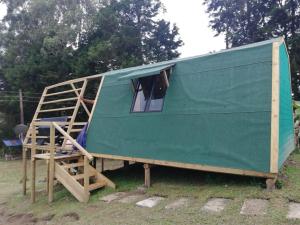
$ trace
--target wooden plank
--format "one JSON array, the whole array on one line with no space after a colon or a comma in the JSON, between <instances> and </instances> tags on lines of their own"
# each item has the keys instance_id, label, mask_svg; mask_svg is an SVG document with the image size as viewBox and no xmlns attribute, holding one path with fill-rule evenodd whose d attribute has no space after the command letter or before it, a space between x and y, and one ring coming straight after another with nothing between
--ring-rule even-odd
<instances>
[{"instance_id":1,"label":"wooden plank","mask_svg":"<svg viewBox=\"0 0 300 225\"><path fill-rule=\"evenodd\" d=\"M23 172L22 170L23 176L22 182L23 186L23 193L24 197L26 194L26 190L27 174L27 150L24 146L22 149L22 154Z\"/></svg>"},{"instance_id":2,"label":"wooden plank","mask_svg":"<svg viewBox=\"0 0 300 225\"><path fill-rule=\"evenodd\" d=\"M102 74L97 74L95 75L90 76L74 79L70 80L56 84L49 86L46 88L50 89L61 86L70 84L71 83L77 83L79 82L91 80L99 78L103 76Z\"/></svg>"},{"instance_id":3,"label":"wooden plank","mask_svg":"<svg viewBox=\"0 0 300 225\"><path fill-rule=\"evenodd\" d=\"M100 84L98 88L98 89L95 100L94 101L93 107L92 108L91 113L88 120L88 124L90 124L92 118L97 104L98 102L99 97L104 81L105 77L104 75L101 79Z\"/></svg>"},{"instance_id":4,"label":"wooden plank","mask_svg":"<svg viewBox=\"0 0 300 225\"><path fill-rule=\"evenodd\" d=\"M65 164L63 167L66 169L75 168L76 167L80 167L84 166L84 163L82 162L77 162L79 163L75 163Z\"/></svg>"},{"instance_id":5,"label":"wooden plank","mask_svg":"<svg viewBox=\"0 0 300 225\"><path fill-rule=\"evenodd\" d=\"M169 87L169 82L166 71L164 69L163 74L163 76L166 86Z\"/></svg>"},{"instance_id":6,"label":"wooden plank","mask_svg":"<svg viewBox=\"0 0 300 225\"><path fill-rule=\"evenodd\" d=\"M71 98L67 98L55 100L50 101L46 101L41 104L43 105L50 104L64 102L68 101L72 101L77 100L77 97L73 97Z\"/></svg>"},{"instance_id":7,"label":"wooden plank","mask_svg":"<svg viewBox=\"0 0 300 225\"><path fill-rule=\"evenodd\" d=\"M70 133L81 132L83 130L81 129L72 129L71 128Z\"/></svg>"},{"instance_id":8,"label":"wooden plank","mask_svg":"<svg viewBox=\"0 0 300 225\"><path fill-rule=\"evenodd\" d=\"M71 107L65 107L52 109L40 110L39 113L50 112L55 112L59 111L72 110L76 108L75 106Z\"/></svg>"},{"instance_id":9,"label":"wooden plank","mask_svg":"<svg viewBox=\"0 0 300 225\"><path fill-rule=\"evenodd\" d=\"M105 154L93 153L90 151L91 154L95 157L107 159L124 160L132 161L135 162L146 163L155 165L168 166L172 167L190 169L202 171L214 172L230 174L234 174L248 176L261 177L268 178L272 178L277 176L277 174L260 172L249 170L244 170L232 168L218 167L199 164L182 163L178 162L168 161L162 160L146 159L142 158L130 157L121 156Z\"/></svg>"},{"instance_id":10,"label":"wooden plank","mask_svg":"<svg viewBox=\"0 0 300 225\"><path fill-rule=\"evenodd\" d=\"M61 166L59 166L56 162L55 167L55 176L58 180L60 182L65 186L67 190L69 190L76 199L81 202L87 202L89 198L90 193L88 193L88 195L85 194L84 189L71 175Z\"/></svg>"},{"instance_id":11,"label":"wooden plank","mask_svg":"<svg viewBox=\"0 0 300 225\"><path fill-rule=\"evenodd\" d=\"M270 154L270 172L273 173L278 173L278 164L279 132L279 81L279 45L278 41L273 43L272 52L272 96L271 117L271 134L270 147L271 145Z\"/></svg>"},{"instance_id":12,"label":"wooden plank","mask_svg":"<svg viewBox=\"0 0 300 225\"><path fill-rule=\"evenodd\" d=\"M150 169L150 168L149 164L144 164L144 174L145 172L144 179L144 183L145 187L150 188L151 184Z\"/></svg>"},{"instance_id":13,"label":"wooden plank","mask_svg":"<svg viewBox=\"0 0 300 225\"><path fill-rule=\"evenodd\" d=\"M92 160L93 158L93 156L88 152L75 140L67 133L58 125L54 122L53 123L54 127L63 135L67 138L66 139L70 141L83 155L87 156L89 160Z\"/></svg>"},{"instance_id":14,"label":"wooden plank","mask_svg":"<svg viewBox=\"0 0 300 225\"><path fill-rule=\"evenodd\" d=\"M54 158L55 150L55 128L52 124L50 127L50 150L49 167L49 176L48 185L49 183L48 190L48 202L50 202L50 204L53 200L53 192L54 176L55 170L54 172L55 166Z\"/></svg>"},{"instance_id":15,"label":"wooden plank","mask_svg":"<svg viewBox=\"0 0 300 225\"><path fill-rule=\"evenodd\" d=\"M89 192L89 181L90 175L89 177L90 173L89 168L90 167L88 158L85 155L84 158L84 191L87 196Z\"/></svg>"},{"instance_id":16,"label":"wooden plank","mask_svg":"<svg viewBox=\"0 0 300 225\"><path fill-rule=\"evenodd\" d=\"M80 96L79 92L77 91L75 91L76 96L77 94L77 100L79 97L80 103L83 107L88 116L90 116L90 113L86 105L83 100L81 100L81 96L84 96L82 95ZM71 83L71 87L73 88L74 91L76 89L73 83Z\"/></svg>"},{"instance_id":17,"label":"wooden plank","mask_svg":"<svg viewBox=\"0 0 300 225\"><path fill-rule=\"evenodd\" d=\"M45 97L47 97L52 96L65 94L74 92L75 95L75 90L77 91L81 91L81 88L74 89L76 90L73 89L64 91L63 91L51 93L45 95Z\"/></svg>"},{"instance_id":18,"label":"wooden plank","mask_svg":"<svg viewBox=\"0 0 300 225\"><path fill-rule=\"evenodd\" d=\"M106 184L106 183L102 181L99 181L93 184L89 185L88 190L91 191L98 189L105 186Z\"/></svg>"},{"instance_id":19,"label":"wooden plank","mask_svg":"<svg viewBox=\"0 0 300 225\"><path fill-rule=\"evenodd\" d=\"M31 153L31 203L34 203L35 201L35 188L36 170L36 162L35 158L36 150L36 136L35 132L33 132L31 140L32 144ZM35 130L35 126L34 125L32 126L33 130Z\"/></svg>"}]
</instances>

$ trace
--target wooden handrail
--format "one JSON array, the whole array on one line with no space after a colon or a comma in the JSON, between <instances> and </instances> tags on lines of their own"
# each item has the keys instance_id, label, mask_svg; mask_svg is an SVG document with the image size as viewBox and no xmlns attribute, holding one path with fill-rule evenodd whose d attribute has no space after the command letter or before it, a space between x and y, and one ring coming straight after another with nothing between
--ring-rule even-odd
<instances>
[{"instance_id":1,"label":"wooden handrail","mask_svg":"<svg viewBox=\"0 0 300 225\"><path fill-rule=\"evenodd\" d=\"M77 148L81 151L81 153L87 157L90 161L93 159L93 156L88 152L75 140L66 132L55 122L52 122L53 126L67 139Z\"/></svg>"}]
</instances>

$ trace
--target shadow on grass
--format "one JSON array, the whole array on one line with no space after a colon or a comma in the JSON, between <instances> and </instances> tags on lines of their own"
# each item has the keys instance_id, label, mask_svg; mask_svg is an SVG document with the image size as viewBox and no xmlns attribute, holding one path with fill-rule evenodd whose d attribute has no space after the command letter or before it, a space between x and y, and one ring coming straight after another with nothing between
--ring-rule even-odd
<instances>
[{"instance_id":1,"label":"shadow on grass","mask_svg":"<svg viewBox=\"0 0 300 225\"><path fill-rule=\"evenodd\" d=\"M153 185L158 183L162 183L166 185L178 185L187 186L191 185L194 186L209 185L214 186L223 185L246 186L251 186L264 187L265 180L261 178L250 177L246 176L241 176L229 174L216 173L199 171L186 169L168 167L160 166L155 166L151 168L151 181ZM119 188L123 189L129 189L143 184L144 180L144 170L142 164L134 164L126 168L121 168L116 170L103 172L104 174L116 183Z\"/></svg>"}]
</instances>

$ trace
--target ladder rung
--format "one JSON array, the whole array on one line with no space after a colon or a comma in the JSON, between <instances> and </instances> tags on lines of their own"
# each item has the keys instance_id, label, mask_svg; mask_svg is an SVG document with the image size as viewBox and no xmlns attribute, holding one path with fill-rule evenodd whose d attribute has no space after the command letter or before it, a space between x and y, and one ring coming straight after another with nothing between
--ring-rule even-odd
<instances>
[{"instance_id":1,"label":"ladder rung","mask_svg":"<svg viewBox=\"0 0 300 225\"><path fill-rule=\"evenodd\" d=\"M43 102L40 104L44 105L49 104L62 102L69 101L73 101L78 99L78 97L74 97L70 98L60 99L56 100Z\"/></svg>"},{"instance_id":2,"label":"ladder rung","mask_svg":"<svg viewBox=\"0 0 300 225\"><path fill-rule=\"evenodd\" d=\"M71 133L80 132L83 130L81 129L71 129L70 131Z\"/></svg>"},{"instance_id":3,"label":"ladder rung","mask_svg":"<svg viewBox=\"0 0 300 225\"><path fill-rule=\"evenodd\" d=\"M75 122L74 121L73 126L83 126L87 124L87 122Z\"/></svg>"},{"instance_id":4,"label":"ladder rung","mask_svg":"<svg viewBox=\"0 0 300 225\"><path fill-rule=\"evenodd\" d=\"M44 110L40 110L39 113L44 112L50 112L61 111L75 109L75 105L74 107L68 107L60 108L50 109Z\"/></svg>"},{"instance_id":5,"label":"ladder rung","mask_svg":"<svg viewBox=\"0 0 300 225\"><path fill-rule=\"evenodd\" d=\"M65 91L57 92L44 95L45 97L50 96L58 95L63 94L74 92L75 94L75 91L79 91L82 89L80 88L76 88L78 89L73 89Z\"/></svg>"},{"instance_id":6,"label":"ladder rung","mask_svg":"<svg viewBox=\"0 0 300 225\"><path fill-rule=\"evenodd\" d=\"M74 163L66 164L65 163L64 168L67 169L71 168L84 166L84 163L82 162L77 162L79 163Z\"/></svg>"}]
</instances>

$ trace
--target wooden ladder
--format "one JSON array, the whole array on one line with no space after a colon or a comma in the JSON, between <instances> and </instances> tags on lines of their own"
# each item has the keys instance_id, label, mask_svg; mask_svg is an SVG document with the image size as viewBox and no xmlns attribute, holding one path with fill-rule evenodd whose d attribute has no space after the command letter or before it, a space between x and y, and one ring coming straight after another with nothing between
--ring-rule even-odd
<instances>
[{"instance_id":1,"label":"wooden ladder","mask_svg":"<svg viewBox=\"0 0 300 225\"><path fill-rule=\"evenodd\" d=\"M27 165L26 151L30 150L31 154L31 164L32 180L31 201L35 202L35 184L36 160L46 160L48 165L47 184L48 199L51 203L53 199L53 182L55 177L60 182L81 202L86 202L89 198L90 191L106 186L115 187L114 183L91 166L89 162L94 158L90 153L77 143L76 137L83 127L91 120L96 105L95 103L90 111L82 100L87 87L88 81L97 79L101 79L99 83L98 91L94 100L97 102L104 78L100 75L93 76L72 80L46 87L40 100L25 138L23 145L23 194L26 195ZM80 106L86 114L86 121L76 121ZM63 122L45 120L45 118L56 118L62 116L67 117L67 120ZM39 128L49 128L50 134L45 136L39 135ZM59 155L60 151L69 152L67 155ZM78 152L73 155L73 147L77 148ZM42 144L38 144L37 140L44 140ZM77 174L72 174L75 170ZM61 134L58 137L57 133Z\"/></svg>"}]
</instances>

